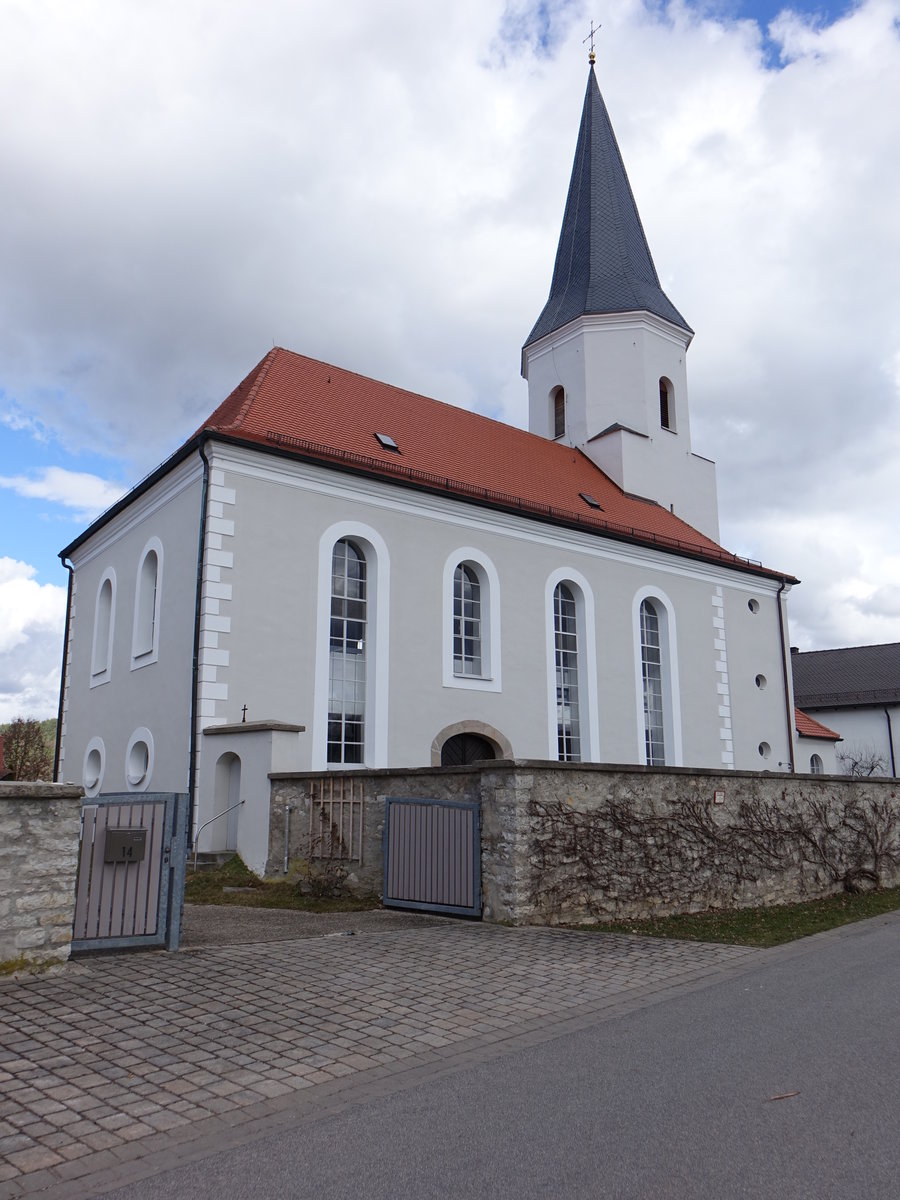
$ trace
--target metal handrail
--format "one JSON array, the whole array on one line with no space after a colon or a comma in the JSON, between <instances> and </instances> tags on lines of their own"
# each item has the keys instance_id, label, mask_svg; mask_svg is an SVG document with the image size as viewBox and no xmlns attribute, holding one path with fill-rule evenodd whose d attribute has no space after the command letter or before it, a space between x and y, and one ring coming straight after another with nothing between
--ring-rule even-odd
<instances>
[{"instance_id":1,"label":"metal handrail","mask_svg":"<svg viewBox=\"0 0 900 1200\"><path fill-rule=\"evenodd\" d=\"M198 828L194 841L193 852L193 868L195 872L197 868L198 850L199 837L202 831L221 817L226 815L235 809L244 805L246 801L242 799L237 804L233 805L219 813Z\"/></svg>"}]
</instances>

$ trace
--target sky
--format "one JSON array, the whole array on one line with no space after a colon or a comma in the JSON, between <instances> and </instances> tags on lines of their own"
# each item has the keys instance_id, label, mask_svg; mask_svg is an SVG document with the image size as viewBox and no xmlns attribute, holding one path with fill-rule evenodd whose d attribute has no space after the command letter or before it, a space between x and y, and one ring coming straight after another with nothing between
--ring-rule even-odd
<instances>
[{"instance_id":1,"label":"sky","mask_svg":"<svg viewBox=\"0 0 900 1200\"><path fill-rule=\"evenodd\" d=\"M0 449L0 718L56 715L67 575L57 555L89 521L169 455L275 344L519 425L528 423L519 352L548 294L588 69L585 36L597 24L597 71L663 287L696 332L687 360L694 450L717 461L722 545L803 580L790 594L791 642L806 649L900 640L900 540L897 498L900 422L900 0L845 5L617 0L458 0L440 7L407 0L346 0L337 7L304 0L0 0Z\"/></svg>"}]
</instances>

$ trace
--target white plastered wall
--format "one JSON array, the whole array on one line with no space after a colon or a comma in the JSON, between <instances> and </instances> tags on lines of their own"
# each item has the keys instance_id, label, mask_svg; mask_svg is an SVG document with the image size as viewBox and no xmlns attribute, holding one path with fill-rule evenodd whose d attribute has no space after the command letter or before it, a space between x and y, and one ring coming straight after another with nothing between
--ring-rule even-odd
<instances>
[{"instance_id":1,"label":"white plastered wall","mask_svg":"<svg viewBox=\"0 0 900 1200\"><path fill-rule=\"evenodd\" d=\"M202 466L196 455L178 466L99 530L72 555L75 574L68 652L64 726L61 747L60 780L82 784L87 749L102 747L103 773L97 791L104 793L134 790L126 775L126 752L141 729L150 734L139 738L150 747L150 769L138 790L186 792L188 784L192 652ZM134 661L134 613L139 562L148 546L156 550L161 559L158 621L155 652ZM109 668L100 684L92 674L92 653L97 591L104 576L114 570L116 580L112 646Z\"/></svg>"},{"instance_id":2,"label":"white plastered wall","mask_svg":"<svg viewBox=\"0 0 900 1200\"><path fill-rule=\"evenodd\" d=\"M627 763L638 761L632 604L641 587L665 593L675 615L683 764L720 767L727 747L737 768L759 769L757 745L767 739L774 756L768 767L789 759L783 689L776 681L780 651L774 581L496 513L345 474L253 452L221 447L213 455L222 486L232 495L229 547L234 556L227 607L228 628L217 631L217 693L204 722L238 722L246 703L249 718L295 722L313 731L298 748L302 770L324 767L323 723L315 721L318 641L323 627L322 540L328 530L380 541L389 575L388 661L380 663L386 765L430 765L433 740L442 730L459 723L483 724L501 732L517 757L547 757L549 724L545 600L547 581L559 570L577 571L593 594L596 655L590 694L596 695L594 760ZM497 573L502 637L502 689L443 685L446 656L446 563L462 545L470 558L480 552ZM763 620L742 622L736 615L758 594ZM771 673L773 685L760 692L748 670ZM722 683L728 685L729 726L722 723ZM725 629L713 621L721 613Z\"/></svg>"}]
</instances>

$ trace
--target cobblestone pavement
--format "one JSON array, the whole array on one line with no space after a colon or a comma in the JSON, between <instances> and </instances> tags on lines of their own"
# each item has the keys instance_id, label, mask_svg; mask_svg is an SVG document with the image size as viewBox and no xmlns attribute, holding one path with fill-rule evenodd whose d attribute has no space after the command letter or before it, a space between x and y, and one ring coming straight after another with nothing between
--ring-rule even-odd
<instances>
[{"instance_id":1,"label":"cobblestone pavement","mask_svg":"<svg viewBox=\"0 0 900 1200\"><path fill-rule=\"evenodd\" d=\"M159 1169L165 1153L201 1139L268 1118L301 1098L317 1103L364 1081L445 1064L455 1055L494 1056L529 1032L532 1042L554 1036L576 1017L586 1024L629 997L645 1004L684 986L699 986L753 965L760 950L546 929L517 929L445 920L435 924L192 950L82 958L57 975L0 981L0 1199L48 1190L52 1196L83 1196Z\"/></svg>"}]
</instances>

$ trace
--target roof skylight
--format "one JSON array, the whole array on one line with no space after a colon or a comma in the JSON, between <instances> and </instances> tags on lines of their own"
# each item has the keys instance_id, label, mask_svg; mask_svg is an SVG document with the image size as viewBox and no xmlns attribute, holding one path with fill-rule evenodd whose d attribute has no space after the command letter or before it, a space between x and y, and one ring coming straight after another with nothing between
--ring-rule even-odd
<instances>
[{"instance_id":1,"label":"roof skylight","mask_svg":"<svg viewBox=\"0 0 900 1200\"><path fill-rule=\"evenodd\" d=\"M386 433L375 432L374 435L383 448L399 453L399 446L393 437Z\"/></svg>"},{"instance_id":2,"label":"roof skylight","mask_svg":"<svg viewBox=\"0 0 900 1200\"><path fill-rule=\"evenodd\" d=\"M580 492L580 498L590 507L602 511L602 506L597 499L588 493Z\"/></svg>"}]
</instances>

